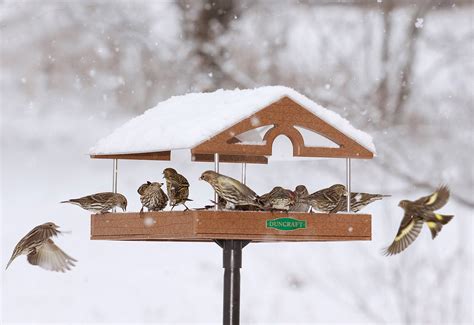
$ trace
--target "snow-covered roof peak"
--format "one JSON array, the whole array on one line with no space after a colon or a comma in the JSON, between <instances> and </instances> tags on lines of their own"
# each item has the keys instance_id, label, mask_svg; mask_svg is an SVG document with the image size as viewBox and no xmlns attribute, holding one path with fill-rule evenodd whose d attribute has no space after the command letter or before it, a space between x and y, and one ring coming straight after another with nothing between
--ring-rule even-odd
<instances>
[{"instance_id":1,"label":"snow-covered roof peak","mask_svg":"<svg viewBox=\"0 0 474 325\"><path fill-rule=\"evenodd\" d=\"M190 149L207 140L239 122L251 116L266 107L284 97L288 97L343 133L373 153L375 153L375 147L370 135L353 127L348 121L336 113L324 108L291 88L283 86L266 86L253 89L218 90L214 92L204 93L191 93L179 96L174 96L130 120L106 137L100 140L90 151L90 155L100 155L146 153L182 149Z\"/></svg>"}]
</instances>

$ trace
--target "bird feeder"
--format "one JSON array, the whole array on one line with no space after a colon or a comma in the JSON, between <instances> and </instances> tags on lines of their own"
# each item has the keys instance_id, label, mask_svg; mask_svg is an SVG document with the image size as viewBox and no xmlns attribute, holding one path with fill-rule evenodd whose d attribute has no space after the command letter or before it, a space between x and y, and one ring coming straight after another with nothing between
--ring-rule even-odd
<instances>
[{"instance_id":1,"label":"bird feeder","mask_svg":"<svg viewBox=\"0 0 474 325\"><path fill-rule=\"evenodd\" d=\"M171 98L131 120L98 143L90 152L91 159L113 159L113 190L117 191L117 172L118 160L125 159L170 161L174 150L185 149L190 150L192 162L214 162L214 170L218 172L220 163L242 163L241 179L245 184L247 164L267 164L272 152L273 141L280 135L288 137L292 144L294 157L341 158L346 159L346 187L349 194L351 190L351 159L373 159L375 149L370 136L351 126L349 122L337 114L324 108L292 89L280 86L273 86L246 90L219 90L213 93L191 94ZM247 211L200 210L145 212L143 216L138 213L111 213L91 216L91 240L165 241L200 241L215 242L223 249L224 271L224 324L239 324L240 286L240 275L242 248L251 242L271 242L371 240L371 214L350 214L350 194L347 198L347 213L328 214L322 213ZM315 133L328 139L337 145L331 147L311 146L305 142L304 134ZM144 222L145 218L153 222Z\"/></svg>"}]
</instances>

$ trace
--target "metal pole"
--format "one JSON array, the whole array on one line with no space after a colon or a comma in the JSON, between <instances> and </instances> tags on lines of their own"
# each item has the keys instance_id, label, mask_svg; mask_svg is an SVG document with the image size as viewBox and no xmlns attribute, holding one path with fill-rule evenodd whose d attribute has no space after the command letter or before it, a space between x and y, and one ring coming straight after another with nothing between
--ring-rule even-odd
<instances>
[{"instance_id":1,"label":"metal pole","mask_svg":"<svg viewBox=\"0 0 474 325\"><path fill-rule=\"evenodd\" d=\"M246 184L246 163L244 162L241 167L242 167L241 172L241 182L244 184Z\"/></svg>"},{"instance_id":2,"label":"metal pole","mask_svg":"<svg viewBox=\"0 0 474 325\"><path fill-rule=\"evenodd\" d=\"M219 173L219 155L220 154L216 153L214 155L214 171L217 173ZM214 193L215 210L219 210L219 200L217 192Z\"/></svg>"},{"instance_id":3,"label":"metal pole","mask_svg":"<svg viewBox=\"0 0 474 325\"><path fill-rule=\"evenodd\" d=\"M117 185L118 167L118 159L113 159L113 177L112 188L112 192L117 193Z\"/></svg>"},{"instance_id":4,"label":"metal pole","mask_svg":"<svg viewBox=\"0 0 474 325\"><path fill-rule=\"evenodd\" d=\"M346 158L346 180L347 200L347 212L351 212L351 207L350 209L351 203L350 205L351 201L351 160L350 158Z\"/></svg>"},{"instance_id":5,"label":"metal pole","mask_svg":"<svg viewBox=\"0 0 474 325\"><path fill-rule=\"evenodd\" d=\"M223 250L223 266L225 270L224 273L224 286L223 309L223 325L232 325L239 324L240 320L240 269L242 266L242 249L244 245L242 240L222 240Z\"/></svg>"},{"instance_id":6,"label":"metal pole","mask_svg":"<svg viewBox=\"0 0 474 325\"><path fill-rule=\"evenodd\" d=\"M112 188L112 192L117 193L117 187L118 169L118 159L113 159L113 175ZM116 208L113 208L112 211L113 212L115 213L116 212Z\"/></svg>"}]
</instances>

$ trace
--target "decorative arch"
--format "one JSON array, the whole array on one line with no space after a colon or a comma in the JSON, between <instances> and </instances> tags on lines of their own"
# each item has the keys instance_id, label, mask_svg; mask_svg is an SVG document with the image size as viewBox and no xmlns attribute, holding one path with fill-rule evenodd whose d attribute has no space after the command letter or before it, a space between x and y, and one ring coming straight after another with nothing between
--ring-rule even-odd
<instances>
[{"instance_id":1,"label":"decorative arch","mask_svg":"<svg viewBox=\"0 0 474 325\"><path fill-rule=\"evenodd\" d=\"M289 138L293 146L293 156L304 157L356 158L372 158L374 154L344 134L289 98L285 97L262 109L250 117L234 125L192 149L192 153L197 157L209 156L215 153L228 156L239 156L241 160L245 161L245 157L251 156L265 158L272 155L272 147L274 139L281 134ZM273 125L273 127L264 134L264 145L246 144L239 144L239 140L234 136L265 125ZM335 143L340 147L313 147L305 145L303 135L293 126L299 126L319 134ZM201 159L207 161L210 159Z\"/></svg>"}]
</instances>

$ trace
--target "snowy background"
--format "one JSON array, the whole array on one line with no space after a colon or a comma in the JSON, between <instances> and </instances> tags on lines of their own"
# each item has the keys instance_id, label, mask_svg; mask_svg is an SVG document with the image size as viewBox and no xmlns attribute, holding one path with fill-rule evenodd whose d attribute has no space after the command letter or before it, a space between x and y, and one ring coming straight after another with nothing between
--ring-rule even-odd
<instances>
[{"instance_id":1,"label":"snowy background","mask_svg":"<svg viewBox=\"0 0 474 325\"><path fill-rule=\"evenodd\" d=\"M373 135L378 154L372 161L353 161L353 190L393 194L392 198L378 202L363 210L373 215L373 240L369 242L254 244L245 247L242 274L241 318L244 323L388 322L451 323L472 323L473 317L474 136L473 132L474 46L473 6L471 1L309 1L134 1L0 1L1 191L1 257L3 269L17 241L34 226L50 220L73 232L62 236L55 241L79 262L72 272L61 275L30 266L24 257L18 258L2 276L1 322L51 323L182 322L220 323L221 319L223 266L220 248L214 244L89 241L90 223L88 213L74 206L57 204L62 200L111 189L112 161L91 160L87 154L90 147L124 122L172 95L226 88L244 88L280 84L289 86L351 121L354 126ZM403 198L414 199L429 192L440 183L450 184L453 199L440 211L457 216L433 242L425 228L415 243L401 255L388 258L381 255L379 250L392 241L403 213L396 203ZM248 166L248 184L260 194L277 184L289 187L305 182L312 191L344 180L344 160L273 162L266 166ZM119 190L129 198L131 212L140 208L136 187L146 180L159 180L163 168L173 166L189 178L195 206L204 204L213 195L209 186L196 180L211 164L191 163L180 159L170 162L119 161ZM222 165L222 172L238 177L240 166ZM281 140L277 149L288 155L288 140Z\"/></svg>"}]
</instances>

